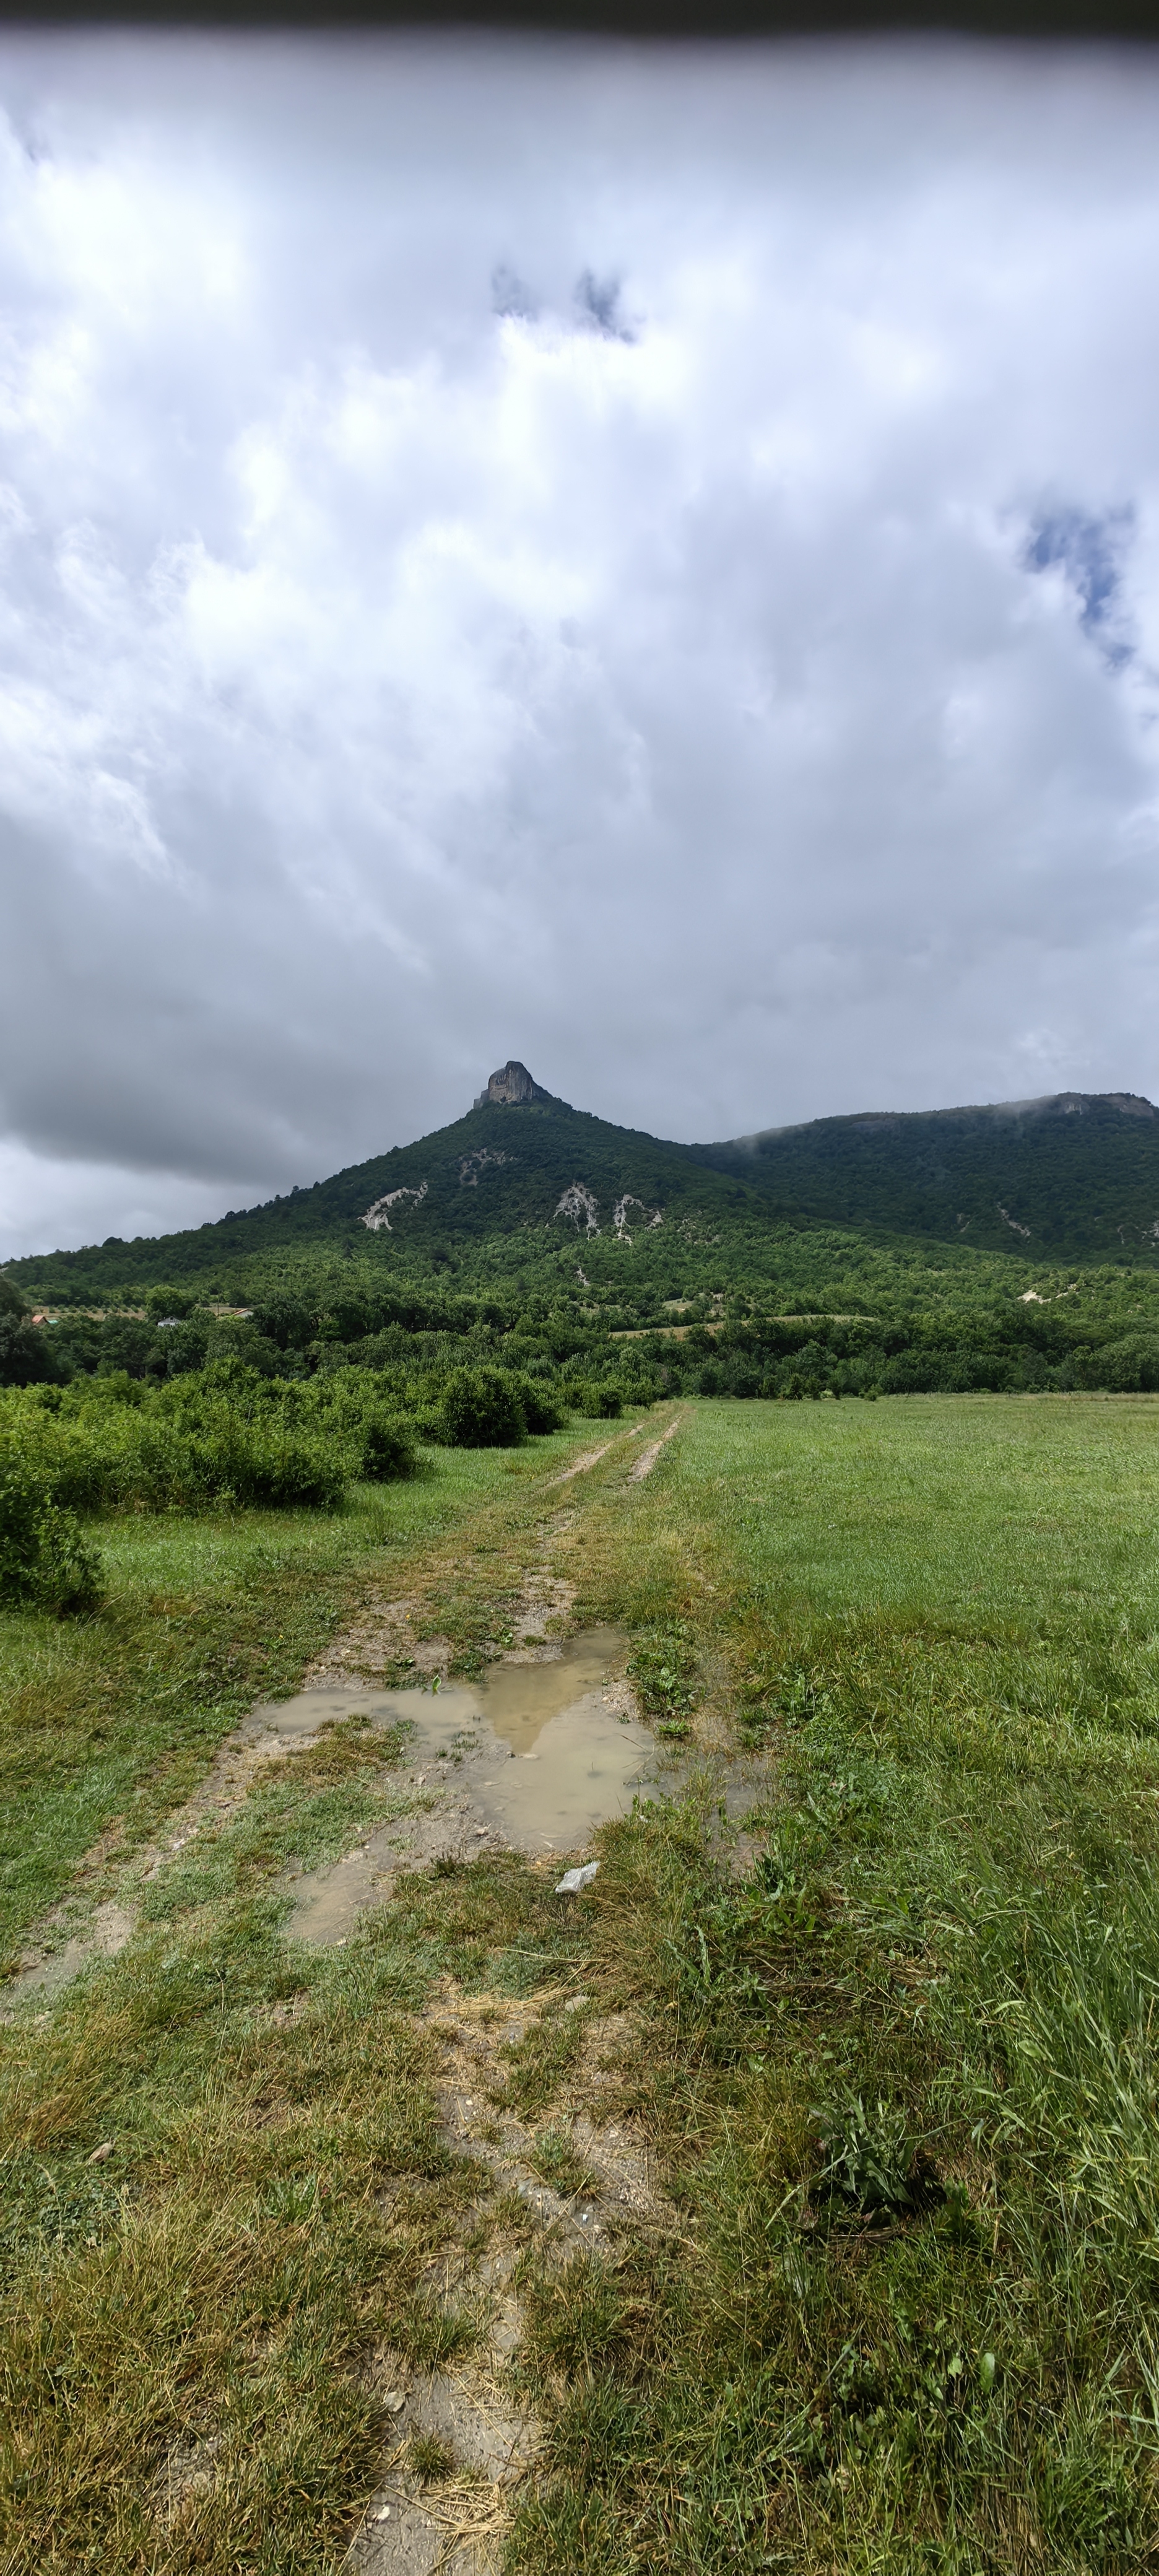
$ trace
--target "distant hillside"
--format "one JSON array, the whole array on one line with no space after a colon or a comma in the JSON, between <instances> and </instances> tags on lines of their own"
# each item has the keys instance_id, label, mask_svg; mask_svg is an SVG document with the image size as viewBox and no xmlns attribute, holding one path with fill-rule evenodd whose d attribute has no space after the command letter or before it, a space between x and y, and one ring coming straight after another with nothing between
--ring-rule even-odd
<instances>
[{"instance_id":1,"label":"distant hillside","mask_svg":"<svg viewBox=\"0 0 1159 2576\"><path fill-rule=\"evenodd\" d=\"M706 1168L744 1180L794 1219L962 1242L986 1250L1013 1250L1035 1261L1154 1261L1159 1253L1159 1110L1145 1098L1129 1094L1088 1095L1068 1092L1036 1100L931 1112L864 1114L830 1118L687 1151Z\"/></svg>"},{"instance_id":2,"label":"distant hillside","mask_svg":"<svg viewBox=\"0 0 1159 2576\"><path fill-rule=\"evenodd\" d=\"M857 1241L888 1239L904 1261L907 1244L955 1244L959 1262L997 1253L1039 1263L1159 1265L1159 1110L1136 1096L1062 1094L1042 1101L937 1112L840 1117L710 1146L680 1146L573 1109L512 1061L493 1076L471 1110L453 1125L258 1207L185 1232L10 1262L5 1275L34 1301L93 1301L189 1282L202 1294L248 1300L306 1260L351 1263L375 1273L468 1271L479 1284L508 1275L625 1280L624 1251L632 1247L631 1272L673 1292L743 1277L790 1277L792 1240L814 1235L819 1288L826 1265L844 1268Z\"/></svg>"},{"instance_id":3,"label":"distant hillside","mask_svg":"<svg viewBox=\"0 0 1159 2576\"><path fill-rule=\"evenodd\" d=\"M508 1064L461 1120L431 1135L260 1206L190 1231L13 1261L4 1274L34 1297L93 1296L137 1283L195 1281L223 1287L255 1262L320 1252L389 1261L400 1254L426 1268L492 1244L500 1267L522 1246L533 1258L564 1256L570 1278L583 1263L586 1246L649 1239L675 1251L711 1243L741 1224L758 1235L769 1226L766 1202L747 1182L706 1168L684 1148L598 1119L545 1092L519 1064Z\"/></svg>"}]
</instances>

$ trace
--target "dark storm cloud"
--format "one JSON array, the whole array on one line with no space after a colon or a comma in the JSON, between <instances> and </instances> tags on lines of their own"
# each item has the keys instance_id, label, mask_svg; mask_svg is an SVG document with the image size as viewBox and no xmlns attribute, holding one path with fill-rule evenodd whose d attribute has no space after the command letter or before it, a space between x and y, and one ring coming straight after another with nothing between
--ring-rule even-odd
<instances>
[{"instance_id":1,"label":"dark storm cloud","mask_svg":"<svg viewBox=\"0 0 1159 2576\"><path fill-rule=\"evenodd\" d=\"M374 1152L454 1116L510 1053L566 1097L629 1123L700 1137L865 1105L915 1106L1076 1086L1154 1090L1159 499L1151 284L1159 251L1159 77L1146 61L918 48L656 55L564 44L8 38L0 42L0 830L5 878L0 1174L9 1208L0 1251L200 1219Z\"/></svg>"}]
</instances>

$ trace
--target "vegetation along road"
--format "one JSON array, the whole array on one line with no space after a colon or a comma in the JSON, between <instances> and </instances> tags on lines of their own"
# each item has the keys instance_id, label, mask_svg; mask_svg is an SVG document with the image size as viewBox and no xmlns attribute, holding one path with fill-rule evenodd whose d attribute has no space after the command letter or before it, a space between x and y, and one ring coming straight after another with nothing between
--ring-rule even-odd
<instances>
[{"instance_id":1,"label":"vegetation along road","mask_svg":"<svg viewBox=\"0 0 1159 2576\"><path fill-rule=\"evenodd\" d=\"M1158 2563L1159 2154L1153 2021L1159 1986L1159 1404L1143 1395L933 1395L801 1404L681 1395L500 1447L420 1447L418 1469L307 1504L122 1498L81 1533L101 1554L88 1609L4 1613L4 2430L0 2564L6 2576L311 2576L500 2566L527 2576L636 2571L1107 2571ZM604 1659L583 1706L654 1744L633 1804L561 1848L511 1848L495 1824L483 1718L433 1728L513 1656L551 1682L553 1643L597 1631ZM331 1692L328 1720L275 1736L276 1709L306 1683ZM577 1894L555 1894L562 1858L600 1862Z\"/></svg>"}]
</instances>

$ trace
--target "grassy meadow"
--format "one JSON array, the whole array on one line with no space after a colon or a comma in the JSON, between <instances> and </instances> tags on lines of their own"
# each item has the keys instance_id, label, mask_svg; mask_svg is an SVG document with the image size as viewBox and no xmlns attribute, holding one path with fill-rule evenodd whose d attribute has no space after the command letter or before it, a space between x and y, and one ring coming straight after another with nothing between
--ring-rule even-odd
<instances>
[{"instance_id":1,"label":"grassy meadow","mask_svg":"<svg viewBox=\"0 0 1159 2576\"><path fill-rule=\"evenodd\" d=\"M95 1519L88 1525L99 1546L104 1594L97 1617L73 1621L8 1611L0 1617L0 1956L18 1951L21 1936L68 1886L88 1847L113 1832L119 1853L141 1843L202 1774L217 1745L257 1699L287 1695L298 1686L302 1670L363 1596L390 1588L394 1562L452 1530L494 1491L542 1470L546 1456L567 1456L575 1441L563 1436L527 1452L440 1450L416 1478L383 1486L355 1486L342 1511L228 1511L200 1516L134 1512Z\"/></svg>"},{"instance_id":2,"label":"grassy meadow","mask_svg":"<svg viewBox=\"0 0 1159 2576\"><path fill-rule=\"evenodd\" d=\"M1076 2576L1159 2564L1159 2122L1151 2023L1158 1991L1159 1403L1138 1398L952 1396L794 1404L687 1401L652 1473L632 1484L622 1427L590 1423L513 1453L443 1451L419 1480L357 1492L348 1512L102 1521L108 1597L87 1621L2 1621L8 1948L70 1890L78 1911L129 1887L141 1909L130 1945L0 2031L4 2110L2 2575L328 2576L339 2568L384 2442L370 2356L385 2347L416 2369L469 2350L479 2314L435 2287L449 2247L521 2240L519 2206L489 2204L439 2132L428 2002L443 1978L479 1995L527 1992L530 2028L508 2078L543 2125L543 2158L566 2164L576 1992L628 2017L613 2103L651 2150L670 2214L557 2262L526 2241L514 2380L534 2392L545 2444L505 2544L511 2576L625 2576L636 2569ZM610 1619L635 1632L646 1705L684 1739L685 1786L600 1833L601 1873L566 1913L540 1871L507 1854L408 1881L342 1950L308 1952L287 1940L286 1858L334 1857L392 1798L391 1743L349 1724L275 1766L207 1852L153 1893L134 1859L254 1698L291 1691L310 1656L367 1601L406 1593L470 1671L494 1642L549 1518L552 1569L577 1588L573 1624ZM215 2476L167 2504L166 2461L210 2445ZM545 1479L601 1441L609 1454L558 1495ZM725 1821L722 1791L744 1755L751 1811Z\"/></svg>"}]
</instances>

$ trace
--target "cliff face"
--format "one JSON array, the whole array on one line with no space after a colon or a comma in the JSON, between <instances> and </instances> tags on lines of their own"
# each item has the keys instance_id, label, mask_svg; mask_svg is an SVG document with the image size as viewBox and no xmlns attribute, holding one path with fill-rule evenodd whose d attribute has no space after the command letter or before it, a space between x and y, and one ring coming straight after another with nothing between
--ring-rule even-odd
<instances>
[{"instance_id":1,"label":"cliff face","mask_svg":"<svg viewBox=\"0 0 1159 2576\"><path fill-rule=\"evenodd\" d=\"M481 1094L474 1105L480 1107L488 1103L513 1105L538 1100L548 1100L553 1096L536 1083L525 1066L516 1060L509 1060L505 1066L491 1075L485 1092Z\"/></svg>"}]
</instances>

